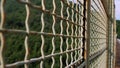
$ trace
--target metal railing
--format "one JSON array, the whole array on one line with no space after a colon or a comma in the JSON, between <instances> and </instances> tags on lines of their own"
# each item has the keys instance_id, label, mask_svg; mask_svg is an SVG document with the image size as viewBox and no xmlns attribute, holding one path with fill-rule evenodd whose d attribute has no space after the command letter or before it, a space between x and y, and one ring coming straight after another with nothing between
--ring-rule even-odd
<instances>
[{"instance_id":1,"label":"metal railing","mask_svg":"<svg viewBox=\"0 0 120 68\"><path fill-rule=\"evenodd\" d=\"M0 68L59 68L78 68L85 68L83 67L90 68L114 68L115 58L115 34L115 23L114 0L32 0L10 0L14 4L10 4L10 1L8 3L8 0L1 0L1 11L0 36L1 40L0 51ZM20 20L19 24L17 18L17 17L21 16ZM19 14L18 16L13 12L18 12ZM17 10L13 9L12 11L11 7L13 8L17 8ZM20 9L20 12L16 11ZM10 14L12 16L9 18ZM8 11L8 8L11 10ZM16 5L17 7L14 6Z\"/></svg>"}]
</instances>

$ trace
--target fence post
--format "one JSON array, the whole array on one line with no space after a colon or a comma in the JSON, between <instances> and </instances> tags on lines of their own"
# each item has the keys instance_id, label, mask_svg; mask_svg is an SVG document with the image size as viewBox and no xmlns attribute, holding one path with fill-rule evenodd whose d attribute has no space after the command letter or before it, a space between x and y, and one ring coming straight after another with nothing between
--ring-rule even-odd
<instances>
[{"instance_id":1,"label":"fence post","mask_svg":"<svg viewBox=\"0 0 120 68\"><path fill-rule=\"evenodd\" d=\"M87 42L86 49L87 51L86 56L87 54L86 59L86 68L89 68L89 59L90 55L89 57L90 49L90 17L91 9L90 11L91 7L91 0L86 0L87 10Z\"/></svg>"},{"instance_id":2,"label":"fence post","mask_svg":"<svg viewBox=\"0 0 120 68\"><path fill-rule=\"evenodd\" d=\"M113 27L113 34L112 32L113 36L112 39L113 37L112 41L113 39L113 46L112 50L113 48L113 53L112 58L113 56L112 63L112 68L115 68L115 64L116 54L115 55L116 51L116 26L115 13L115 7L114 0L112 0L112 10L111 8L112 13L112 17L113 17L112 21L113 25L112 23Z\"/></svg>"},{"instance_id":3,"label":"fence post","mask_svg":"<svg viewBox=\"0 0 120 68\"><path fill-rule=\"evenodd\" d=\"M113 52L114 50L114 63L113 61L114 67L112 68L115 68L115 64L116 56L116 26L115 13L115 5L114 3L113 12L114 23L113 26L113 36L114 38L113 39L114 43L113 41L114 48Z\"/></svg>"},{"instance_id":4,"label":"fence post","mask_svg":"<svg viewBox=\"0 0 120 68\"><path fill-rule=\"evenodd\" d=\"M108 45L107 43L108 47L107 45L107 51L108 55L107 56L107 68L111 68L112 66L111 62L112 64L112 46L113 46L111 42L113 41L112 32L113 28L112 30L113 23L111 22L113 22L112 17L112 0L108 0L108 6L107 4L108 8L108 13L109 11L108 16Z\"/></svg>"},{"instance_id":5,"label":"fence post","mask_svg":"<svg viewBox=\"0 0 120 68\"><path fill-rule=\"evenodd\" d=\"M109 68L109 18L108 16L107 27L107 68Z\"/></svg>"}]
</instances>

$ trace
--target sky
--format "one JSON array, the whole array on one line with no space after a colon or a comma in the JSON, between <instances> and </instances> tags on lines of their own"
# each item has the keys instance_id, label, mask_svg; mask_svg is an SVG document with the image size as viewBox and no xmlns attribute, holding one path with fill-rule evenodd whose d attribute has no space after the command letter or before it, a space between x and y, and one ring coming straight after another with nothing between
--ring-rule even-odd
<instances>
[{"instance_id":1,"label":"sky","mask_svg":"<svg viewBox=\"0 0 120 68\"><path fill-rule=\"evenodd\" d=\"M120 21L120 0L115 0L115 4L116 12L116 19L118 20L119 19Z\"/></svg>"}]
</instances>

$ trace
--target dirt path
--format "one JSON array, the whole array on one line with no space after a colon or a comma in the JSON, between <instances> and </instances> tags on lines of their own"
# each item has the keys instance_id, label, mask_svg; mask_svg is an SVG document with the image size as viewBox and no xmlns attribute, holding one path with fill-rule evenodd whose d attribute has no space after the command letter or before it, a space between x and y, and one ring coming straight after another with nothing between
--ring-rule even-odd
<instances>
[{"instance_id":1,"label":"dirt path","mask_svg":"<svg viewBox=\"0 0 120 68\"><path fill-rule=\"evenodd\" d=\"M120 68L120 39L117 39L116 52L116 68Z\"/></svg>"}]
</instances>

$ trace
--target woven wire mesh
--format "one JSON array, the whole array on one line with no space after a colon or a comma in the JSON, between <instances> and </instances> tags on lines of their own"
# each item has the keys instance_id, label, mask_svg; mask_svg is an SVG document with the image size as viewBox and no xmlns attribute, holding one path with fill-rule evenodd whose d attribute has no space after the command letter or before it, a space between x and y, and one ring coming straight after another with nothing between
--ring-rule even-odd
<instances>
[{"instance_id":1,"label":"woven wire mesh","mask_svg":"<svg viewBox=\"0 0 120 68\"><path fill-rule=\"evenodd\" d=\"M107 57L104 56L108 56L107 55L106 51L102 53L103 54L95 58L91 61L90 62L90 68L106 68L106 64L107 66L106 61ZM104 57L104 58L103 59L103 57Z\"/></svg>"},{"instance_id":2,"label":"woven wire mesh","mask_svg":"<svg viewBox=\"0 0 120 68\"><path fill-rule=\"evenodd\" d=\"M111 48L111 52L113 53L113 31L113 25L109 24L111 28L109 28L110 32L110 34L111 35L107 36L108 23L107 25L108 19L108 18L107 14L105 10L106 10L101 1L102 0L91 0L90 15L90 21L86 23L87 17L88 19L86 12L90 10L87 10L87 1L85 0L33 0L12 0L10 1L14 4L7 5L11 2L6 0L1 0L1 11L0 9L1 13L0 34L1 41L0 50L0 64L1 68L53 68L65 68L63 67L70 68L85 67L86 63L86 58L89 58L89 67L92 68L106 68L107 64L108 56L112 56L108 54L107 49L106 51L107 45L107 41L110 41L109 46L107 46ZM86 45L86 40L91 40L90 41L90 49L89 57L86 57L88 50L86 50L86 49L88 45ZM87 39L87 36L86 32L90 30L90 37L91 38ZM113 60L112 61L113 57L109 57L111 58L110 64L112 64ZM90 29L86 28L90 23ZM12 11L13 6L16 10L13 10ZM19 11L17 11L18 9L22 9ZM17 13L13 13L16 11L18 12ZM10 8L6 8L6 6L8 7ZM108 38L109 37L109 40L107 40ZM12 8L9 7L11 6Z\"/></svg>"},{"instance_id":3,"label":"woven wire mesh","mask_svg":"<svg viewBox=\"0 0 120 68\"><path fill-rule=\"evenodd\" d=\"M106 49L107 47L106 42L107 42L106 38L107 39L106 35L107 37L107 28L106 30L107 26L107 16L105 12L105 8L104 10L102 3L101 4L101 0L91 0L91 6L90 21L90 51L89 56L91 56L100 51L102 51L102 49ZM106 67L107 63L106 65L107 59L104 58L107 58L107 51L105 51L102 53L103 54L95 58L90 61L90 68L106 68Z\"/></svg>"},{"instance_id":4,"label":"woven wire mesh","mask_svg":"<svg viewBox=\"0 0 120 68\"><path fill-rule=\"evenodd\" d=\"M17 3L22 6L25 15L19 14L25 18L21 21L23 25L23 29L21 26L21 28L15 27L17 25L13 25L11 29L11 26L10 28L8 22L5 21L5 4L6 6L5 0L1 0L1 30L0 28L1 36L1 49L0 53L1 59L1 63L0 64L2 68L8 67L7 68L12 67L29 68L48 68L48 67L52 68L56 68L61 67L59 68L68 67L76 67L76 65L81 63L83 60L83 47L82 38L84 37L82 34L84 26L83 25L83 1L81 0L74 1L74 0L71 1L67 0L51 0L47 1L43 0L38 1L38 4L36 1L26 0L15 0L14 3ZM19 51L15 49L11 55L6 55L4 51L8 51L7 50L10 46L15 48L17 45L11 44L13 45L7 44L8 43L6 41L10 41L14 40L13 43L17 43L18 45L18 47L20 42L21 46L19 47L17 48L21 48ZM14 61L10 62L11 59L9 57L14 56L15 56L14 53L18 53L19 57L17 55L14 60L13 58ZM15 38L19 38L21 36L22 42L21 40ZM20 50L23 53L19 54ZM34 11L34 13L36 12L38 14L33 14ZM13 37L11 37L11 32L12 34ZM6 16L7 16L9 16L7 14L6 12ZM8 18L6 17L6 21ZM5 46L7 47L5 50ZM37 25L37 26L35 25L36 23ZM4 39L5 39L7 40L5 41ZM6 42L6 44L4 44L5 42ZM21 59L18 58L22 57L21 58ZM33 21L36 20L38 21ZM4 26L5 24L5 28Z\"/></svg>"}]
</instances>

